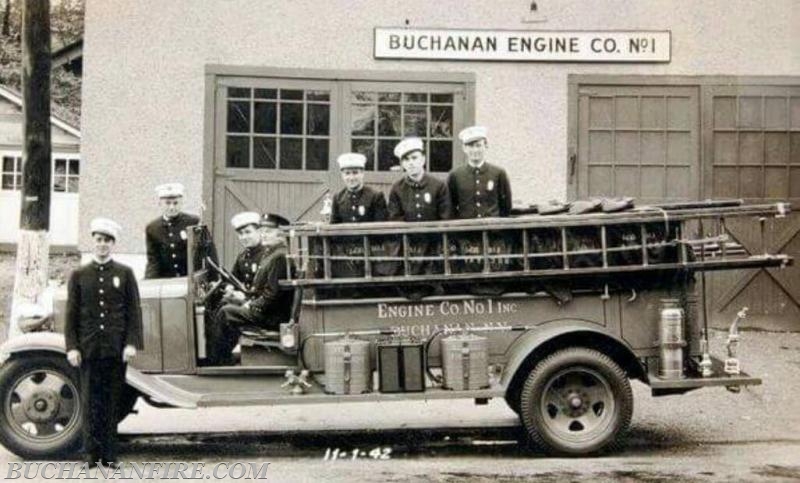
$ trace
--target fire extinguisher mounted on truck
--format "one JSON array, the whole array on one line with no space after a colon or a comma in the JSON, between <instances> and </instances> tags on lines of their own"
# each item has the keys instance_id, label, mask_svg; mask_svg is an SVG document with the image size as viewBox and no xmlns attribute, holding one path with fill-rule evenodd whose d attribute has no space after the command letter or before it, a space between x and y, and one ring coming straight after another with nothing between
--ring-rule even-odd
<instances>
[{"instance_id":1,"label":"fire extinguisher mounted on truck","mask_svg":"<svg viewBox=\"0 0 800 483\"><path fill-rule=\"evenodd\" d=\"M318 223L292 224L283 231L289 245L287 276L281 287L295 292L290 318L275 332L258 327L243 327L233 366L207 366L206 327L213 313L219 281L233 278L205 254L211 236L202 224L191 231L189 260L196 260L185 278L142 281L140 287L144 315L145 347L128 367L124 419L139 397L160 409L397 400L472 399L479 403L502 397L517 414L531 441L552 454L583 455L612 450L620 443L631 419L634 404L629 380L638 379L651 387L653 396L681 393L715 385L734 389L762 382L746 373L746 361L739 360L736 345L742 343L734 323L725 357L714 357L709 343L705 288L707 272L788 266L793 258L781 253L749 253L729 235L725 221L735 218L759 224L763 236L765 218L784 218L790 207L784 203L748 205L736 200L633 207L626 203L586 203L569 206L544 205L507 218L414 223L390 222L328 225ZM3 344L0 372L0 443L25 458L44 458L76 449L81 418L75 374L64 359L63 294L56 296L52 324L26 324L27 333ZM438 253L415 249L418 242L439 247Z\"/></svg>"}]
</instances>

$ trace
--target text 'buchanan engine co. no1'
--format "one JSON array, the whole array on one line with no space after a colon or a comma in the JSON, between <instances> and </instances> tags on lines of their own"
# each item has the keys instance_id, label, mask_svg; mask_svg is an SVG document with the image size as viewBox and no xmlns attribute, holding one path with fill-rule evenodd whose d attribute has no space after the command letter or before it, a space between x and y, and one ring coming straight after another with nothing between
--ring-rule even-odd
<instances>
[{"instance_id":1,"label":"text 'buchanan engine co. no1'","mask_svg":"<svg viewBox=\"0 0 800 483\"><path fill-rule=\"evenodd\" d=\"M208 365L206 326L224 284L242 284L215 263L207 229L200 225L188 230L188 276L141 281L145 347L128 368L123 408L117 418L124 418L139 397L161 409L397 400L473 399L478 403L502 397L518 415L532 441L554 454L584 455L614 448L630 423L633 407L630 379L637 379L650 386L654 396L683 393L703 387L722 386L734 391L762 381L743 372L735 351L738 338L734 321L727 354L720 359L710 354L700 286L706 271L785 266L793 261L780 253L748 254L729 240L724 221L733 218L760 220L785 217L787 204L744 205L739 202L705 202L638 207L609 203L609 213L568 214L551 206L540 209L558 214L528 213L510 217L408 223L392 222L288 225L280 232L288 243L287 272L279 286L294 295L290 314L277 331L243 328L233 366ZM78 442L82 419L74 372L65 364L63 339L64 295L56 300L54 322L28 323L28 333L5 344L0 372L0 439L7 448L26 458L43 459L70 452ZM422 254L412 246L420 240L441 245L440 254ZM341 255L338 244L363 246L358 255ZM475 240L477 249L465 255L457 249L466 240ZM438 286L429 296L417 300L420 286ZM424 261L435 268L421 273L412 269ZM703 237L694 236L690 226L701 223ZM344 278L336 268L344 263L350 268ZM239 390L226 390L234 379Z\"/></svg>"}]
</instances>

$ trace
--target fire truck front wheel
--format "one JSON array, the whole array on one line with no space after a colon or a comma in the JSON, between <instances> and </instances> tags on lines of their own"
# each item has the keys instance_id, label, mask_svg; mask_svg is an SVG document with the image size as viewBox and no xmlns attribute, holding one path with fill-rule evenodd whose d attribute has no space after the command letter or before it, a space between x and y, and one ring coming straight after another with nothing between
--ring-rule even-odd
<instances>
[{"instance_id":1,"label":"fire truck front wheel","mask_svg":"<svg viewBox=\"0 0 800 483\"><path fill-rule=\"evenodd\" d=\"M620 442L631 421L633 409L633 398L631 388L625 371L609 357L595 350L576 347L555 352L538 363L528 375L520 395L520 418L533 444L550 454L566 456L581 456L613 450Z\"/></svg>"},{"instance_id":2,"label":"fire truck front wheel","mask_svg":"<svg viewBox=\"0 0 800 483\"><path fill-rule=\"evenodd\" d=\"M68 365L66 358L62 355L31 354L15 358L5 363L0 370L0 399L2 406L0 413L0 443L12 452L26 459L48 459L69 455L77 449L80 442L82 415L76 371Z\"/></svg>"}]
</instances>

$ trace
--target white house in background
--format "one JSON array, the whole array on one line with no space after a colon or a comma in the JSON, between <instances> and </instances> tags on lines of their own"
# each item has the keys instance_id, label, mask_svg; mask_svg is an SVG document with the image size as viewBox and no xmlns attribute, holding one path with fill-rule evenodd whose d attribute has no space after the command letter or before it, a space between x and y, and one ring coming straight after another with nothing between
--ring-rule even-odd
<instances>
[{"instance_id":1,"label":"white house in background","mask_svg":"<svg viewBox=\"0 0 800 483\"><path fill-rule=\"evenodd\" d=\"M80 130L57 116L51 114L52 170L52 192L50 218L50 242L52 246L67 247L76 247L78 242L80 166ZM22 134L22 99L20 94L0 85L0 246L16 244L19 224L21 195L23 139Z\"/></svg>"}]
</instances>

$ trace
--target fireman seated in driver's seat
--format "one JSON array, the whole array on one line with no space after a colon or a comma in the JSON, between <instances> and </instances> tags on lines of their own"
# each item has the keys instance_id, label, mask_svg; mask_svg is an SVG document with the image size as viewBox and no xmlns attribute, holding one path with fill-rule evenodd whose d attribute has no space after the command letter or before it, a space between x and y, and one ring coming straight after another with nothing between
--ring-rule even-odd
<instances>
[{"instance_id":1,"label":"fireman seated in driver's seat","mask_svg":"<svg viewBox=\"0 0 800 483\"><path fill-rule=\"evenodd\" d=\"M278 227L289 224L285 218L274 214L266 214L262 216L255 212L242 212L232 217L231 222L244 249L237 258L231 272L242 284L245 291L237 290L231 286L226 287L221 308L217 311L208 330L208 364L213 365L234 365L232 352L236 345L242 328L255 326L266 330L279 331L279 324L289 319L294 295L291 290L280 289L279 280L287 278L287 247Z\"/></svg>"}]
</instances>

